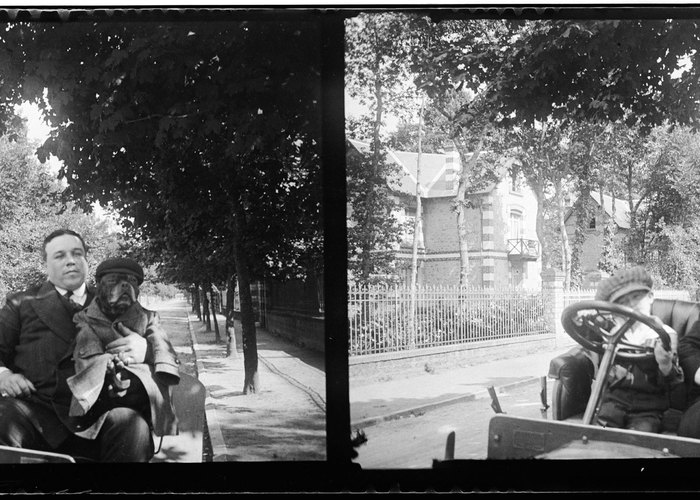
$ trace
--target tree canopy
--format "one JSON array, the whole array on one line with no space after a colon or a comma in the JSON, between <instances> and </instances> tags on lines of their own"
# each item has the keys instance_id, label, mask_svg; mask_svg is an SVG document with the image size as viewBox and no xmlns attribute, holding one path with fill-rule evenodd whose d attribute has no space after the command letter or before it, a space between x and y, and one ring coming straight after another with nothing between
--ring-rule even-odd
<instances>
[{"instance_id":1,"label":"tree canopy","mask_svg":"<svg viewBox=\"0 0 700 500\"><path fill-rule=\"evenodd\" d=\"M700 41L700 30L696 21L691 19L531 20L445 20L431 28L433 40L422 57L422 84L431 87L463 85L483 93L484 104L502 125L518 122L543 121L549 117L557 119L622 120L629 125L640 124L649 127L671 120L696 126L698 119L698 85L697 48Z\"/></svg>"},{"instance_id":2,"label":"tree canopy","mask_svg":"<svg viewBox=\"0 0 700 500\"><path fill-rule=\"evenodd\" d=\"M284 279L320 270L322 249L319 143L320 131L320 58L318 25L314 22L256 21L194 21L23 23L8 25L0 45L15 65L21 98L38 102L54 129L38 153L43 159L53 154L64 163L60 175L68 181L64 196L86 207L96 201L114 208L123 218L132 236L148 242L146 255L156 263L166 258L170 277L192 280L192 263L202 284L239 277L246 358L246 390L256 390L252 379L257 369L254 323L248 281L270 275Z\"/></svg>"}]
</instances>

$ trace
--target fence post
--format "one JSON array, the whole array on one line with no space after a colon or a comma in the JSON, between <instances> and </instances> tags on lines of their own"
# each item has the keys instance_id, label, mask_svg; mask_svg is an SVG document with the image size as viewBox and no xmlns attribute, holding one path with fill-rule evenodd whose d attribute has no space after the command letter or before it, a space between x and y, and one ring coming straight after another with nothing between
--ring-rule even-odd
<instances>
[{"instance_id":1,"label":"fence post","mask_svg":"<svg viewBox=\"0 0 700 500\"><path fill-rule=\"evenodd\" d=\"M561 322L561 317L564 307L564 291L563 287L565 275L563 271L549 268L541 272L542 284L542 289L545 319L549 330L554 333L555 342L555 346L559 347L571 344L572 340L565 331Z\"/></svg>"}]
</instances>

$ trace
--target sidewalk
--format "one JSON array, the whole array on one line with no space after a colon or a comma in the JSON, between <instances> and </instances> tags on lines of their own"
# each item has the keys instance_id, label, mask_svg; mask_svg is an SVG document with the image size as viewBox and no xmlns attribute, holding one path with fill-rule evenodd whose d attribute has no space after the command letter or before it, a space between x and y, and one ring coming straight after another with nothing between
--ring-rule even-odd
<instances>
[{"instance_id":1,"label":"sidewalk","mask_svg":"<svg viewBox=\"0 0 700 500\"><path fill-rule=\"evenodd\" d=\"M190 306L184 301L171 301L146 305L160 313L162 323L180 359L182 370L197 377L206 387L205 411L210 443L205 444L204 461L222 462L227 461L326 460L326 426L324 354L300 348L257 327L259 393L243 396L244 372L240 322L235 325L237 357L226 357L226 337L224 316L217 316L220 329L221 343L216 343L214 331L206 332L206 325L190 312ZM190 457L184 461L203 461Z\"/></svg>"},{"instance_id":2,"label":"sidewalk","mask_svg":"<svg viewBox=\"0 0 700 500\"><path fill-rule=\"evenodd\" d=\"M360 429L386 420L421 413L428 410L457 402L480 398L489 397L488 388L492 385L497 392L522 384L539 383L542 376L547 376L550 360L560 354L567 352L573 346L567 346L509 359L504 359L463 367L439 369L432 373L427 372L423 375L365 384L349 383L351 423L353 429Z\"/></svg>"},{"instance_id":3,"label":"sidewalk","mask_svg":"<svg viewBox=\"0 0 700 500\"><path fill-rule=\"evenodd\" d=\"M207 332L204 323L190 313L190 306L183 300L145 306L160 312L161 320L180 359L182 371L197 377L206 387L205 405L209 442L205 444L204 461L224 462L229 461L326 460L326 431L324 355L295 345L257 327L260 392L253 395L242 395L244 375L240 322L235 324L237 357L226 357L224 318L218 315L221 343L216 343L214 331ZM518 385L539 383L541 377L547 375L551 359L569 350L571 345L519 357L456 368L439 368L423 375L360 385L349 380L351 423L353 429L363 428L385 420L422 412L461 401L489 397L488 389L491 385L499 392ZM181 457L180 461L202 461L201 454Z\"/></svg>"}]
</instances>

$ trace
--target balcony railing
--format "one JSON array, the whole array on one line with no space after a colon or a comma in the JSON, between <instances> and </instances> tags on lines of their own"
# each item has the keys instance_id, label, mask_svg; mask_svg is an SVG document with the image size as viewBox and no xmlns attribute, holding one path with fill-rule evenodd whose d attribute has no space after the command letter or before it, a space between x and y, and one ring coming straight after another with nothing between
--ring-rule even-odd
<instances>
[{"instance_id":1,"label":"balcony railing","mask_svg":"<svg viewBox=\"0 0 700 500\"><path fill-rule=\"evenodd\" d=\"M511 239L507 240L507 251L509 259L534 260L538 260L540 252L539 243L537 240L525 239Z\"/></svg>"}]
</instances>

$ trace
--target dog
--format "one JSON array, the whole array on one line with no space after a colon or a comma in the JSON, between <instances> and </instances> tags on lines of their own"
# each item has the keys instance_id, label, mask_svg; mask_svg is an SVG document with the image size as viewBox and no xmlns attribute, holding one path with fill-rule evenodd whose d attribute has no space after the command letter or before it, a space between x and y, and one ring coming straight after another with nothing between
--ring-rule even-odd
<instances>
[{"instance_id":1,"label":"dog","mask_svg":"<svg viewBox=\"0 0 700 500\"><path fill-rule=\"evenodd\" d=\"M96 269L96 298L73 318L78 330L73 355L76 374L66 380L73 395L68 416L77 417L85 415L94 407L98 413L109 407L126 406L150 414L155 432L160 435L176 433L176 422L170 398L171 386L179 382L179 363L175 352L160 324L158 314L143 307L138 301L140 286L143 282L143 269L134 260L126 258L105 259ZM135 360L126 356L107 352L109 343L128 335L138 335L146 339L149 359ZM100 427L101 423L78 435L93 440Z\"/></svg>"},{"instance_id":2,"label":"dog","mask_svg":"<svg viewBox=\"0 0 700 500\"><path fill-rule=\"evenodd\" d=\"M111 273L103 274L97 285L96 301L98 306L108 319L114 321L129 310L137 301L139 293L139 286L138 277L133 274ZM107 366L107 374L112 381L108 389L112 397L123 397L130 385L130 381L123 379L123 372L128 361L121 355L114 355ZM123 323L117 323L116 327L124 334ZM146 332L136 332L142 335Z\"/></svg>"}]
</instances>

